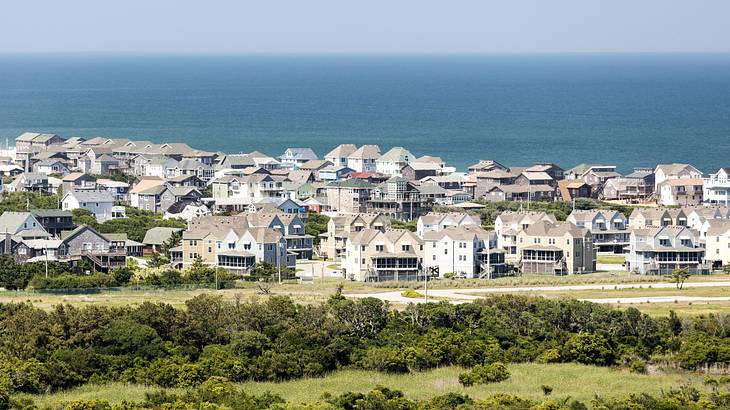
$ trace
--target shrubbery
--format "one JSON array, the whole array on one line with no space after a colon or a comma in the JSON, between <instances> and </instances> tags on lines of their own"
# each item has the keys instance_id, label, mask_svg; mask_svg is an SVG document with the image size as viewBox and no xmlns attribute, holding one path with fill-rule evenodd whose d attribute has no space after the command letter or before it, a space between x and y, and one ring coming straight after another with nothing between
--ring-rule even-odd
<instances>
[{"instance_id":1,"label":"shrubbery","mask_svg":"<svg viewBox=\"0 0 730 410\"><path fill-rule=\"evenodd\" d=\"M0 304L0 385L12 392L43 392L91 382L119 381L171 387L194 387L212 377L223 377L231 381L262 380L274 381L322 375L340 368L358 368L397 373L420 371L440 366L457 365L472 368L470 383L499 380L500 363L532 361L553 362L574 362L603 365L651 360L657 354L664 360L674 360L688 368L730 360L727 353L730 340L730 316L689 317L677 326L676 317L652 318L630 308L621 310L591 303L568 300L550 300L508 295L457 305L442 303L412 305L397 311L378 299L348 300L337 294L321 305L298 305L288 298L272 296L256 303L227 303L212 295L202 295L187 301L184 310L163 303L118 307L60 305L46 311L27 304Z\"/></svg>"},{"instance_id":2,"label":"shrubbery","mask_svg":"<svg viewBox=\"0 0 730 410\"><path fill-rule=\"evenodd\" d=\"M588 404L568 398L535 400L512 395L497 394L477 401L465 394L449 393L422 400L414 400L405 396L403 392L379 386L368 392L346 392L336 396L326 393L317 401L304 403L287 403L282 397L266 392L262 394L249 394L239 389L224 377L211 377L196 387L180 393L170 393L163 390L146 394L143 402L123 401L114 405L102 400L76 400L61 404L54 408L66 410L199 409L239 409L246 410L281 409L382 410L545 410L588 410ZM671 389L656 396L646 393L620 398L607 399L597 396L589 403L592 409L615 409L650 410L665 409L680 410L721 409L727 408L730 401L730 394L719 392L704 395L688 385L677 389ZM16 402L0 393L0 405L5 400L12 409L36 408L29 402Z\"/></svg>"},{"instance_id":3,"label":"shrubbery","mask_svg":"<svg viewBox=\"0 0 730 410\"><path fill-rule=\"evenodd\" d=\"M466 387L476 384L484 384L500 382L509 379L510 374L506 366L502 363L497 362L492 364L480 365L476 365L470 370L459 375L458 379L461 384Z\"/></svg>"}]
</instances>

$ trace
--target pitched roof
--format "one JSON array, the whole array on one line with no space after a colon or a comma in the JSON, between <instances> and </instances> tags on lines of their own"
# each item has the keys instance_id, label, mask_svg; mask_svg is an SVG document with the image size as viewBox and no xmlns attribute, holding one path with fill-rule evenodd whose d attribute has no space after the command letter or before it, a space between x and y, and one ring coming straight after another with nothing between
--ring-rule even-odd
<instances>
[{"instance_id":1,"label":"pitched roof","mask_svg":"<svg viewBox=\"0 0 730 410\"><path fill-rule=\"evenodd\" d=\"M672 186L699 186L703 185L703 180L700 178L678 178L674 179L669 179L662 181L661 185L666 184Z\"/></svg>"},{"instance_id":2,"label":"pitched roof","mask_svg":"<svg viewBox=\"0 0 730 410\"><path fill-rule=\"evenodd\" d=\"M352 158L353 159L376 159L380 157L380 149L378 145L363 145L347 157L348 159Z\"/></svg>"},{"instance_id":3,"label":"pitched roof","mask_svg":"<svg viewBox=\"0 0 730 410\"><path fill-rule=\"evenodd\" d=\"M393 147L385 153L380 156L377 160L380 162L400 162L402 158L407 158L412 159L414 158L413 154L406 149L402 147Z\"/></svg>"},{"instance_id":4,"label":"pitched roof","mask_svg":"<svg viewBox=\"0 0 730 410\"><path fill-rule=\"evenodd\" d=\"M185 158L178 162L177 168L187 170L195 170L199 169L206 170L212 170L212 167L202 162L193 159Z\"/></svg>"},{"instance_id":5,"label":"pitched roof","mask_svg":"<svg viewBox=\"0 0 730 410\"><path fill-rule=\"evenodd\" d=\"M730 219L708 219L709 226L707 231L707 235L716 236L728 235L730 232Z\"/></svg>"},{"instance_id":6,"label":"pitched roof","mask_svg":"<svg viewBox=\"0 0 730 410\"><path fill-rule=\"evenodd\" d=\"M23 224L26 220L30 214L29 212L24 212L4 211L0 217L0 230L2 233L7 232L14 234L28 228L24 228Z\"/></svg>"},{"instance_id":7,"label":"pitched roof","mask_svg":"<svg viewBox=\"0 0 730 410\"><path fill-rule=\"evenodd\" d=\"M349 156L357 150L356 145L352 144L340 144L331 151L325 155L325 158L345 158Z\"/></svg>"},{"instance_id":8,"label":"pitched roof","mask_svg":"<svg viewBox=\"0 0 730 410\"><path fill-rule=\"evenodd\" d=\"M300 167L300 169L305 170L318 170L333 165L331 162L326 160L313 159L303 163Z\"/></svg>"},{"instance_id":9,"label":"pitched roof","mask_svg":"<svg viewBox=\"0 0 730 410\"><path fill-rule=\"evenodd\" d=\"M74 229L70 231L65 231L61 232L61 238L64 242L74 237L80 233L87 230L92 232L102 238L106 240L106 238L100 233L94 229L87 225L80 225Z\"/></svg>"},{"instance_id":10,"label":"pitched roof","mask_svg":"<svg viewBox=\"0 0 730 410\"><path fill-rule=\"evenodd\" d=\"M689 164L679 163L672 163L670 164L658 164L655 169L655 171L661 170L666 175L676 175L680 173L685 170L689 170L693 169L696 170L696 168Z\"/></svg>"},{"instance_id":11,"label":"pitched roof","mask_svg":"<svg viewBox=\"0 0 730 410\"><path fill-rule=\"evenodd\" d=\"M332 182L327 185L329 187L354 188L374 188L375 186L369 182L365 180L357 178L351 178L342 181L338 181Z\"/></svg>"},{"instance_id":12,"label":"pitched roof","mask_svg":"<svg viewBox=\"0 0 730 410\"><path fill-rule=\"evenodd\" d=\"M65 196L72 196L80 202L107 202L112 203L114 202L114 198L112 194L105 190L100 191L94 190L80 190L78 191L72 190L67 192Z\"/></svg>"},{"instance_id":13,"label":"pitched roof","mask_svg":"<svg viewBox=\"0 0 730 410\"><path fill-rule=\"evenodd\" d=\"M553 179L550 175L545 172L541 171L536 172L532 171L524 171L519 175L523 176L529 180L553 180Z\"/></svg>"},{"instance_id":14,"label":"pitched roof","mask_svg":"<svg viewBox=\"0 0 730 410\"><path fill-rule=\"evenodd\" d=\"M72 217L72 212L67 210L55 209L33 209L29 211L35 216L39 218L52 217Z\"/></svg>"},{"instance_id":15,"label":"pitched roof","mask_svg":"<svg viewBox=\"0 0 730 410\"><path fill-rule=\"evenodd\" d=\"M74 172L64 176L62 180L65 182L72 182L77 180L83 177L84 178L96 180L94 176L80 172Z\"/></svg>"},{"instance_id":16,"label":"pitched roof","mask_svg":"<svg viewBox=\"0 0 730 410\"><path fill-rule=\"evenodd\" d=\"M284 154L279 158L292 158L300 160L313 160L318 159L317 155L311 148L305 147L298 147L296 148L287 148ZM289 156L286 155L288 152Z\"/></svg>"},{"instance_id":17,"label":"pitched roof","mask_svg":"<svg viewBox=\"0 0 730 410\"><path fill-rule=\"evenodd\" d=\"M184 230L180 228L164 227L154 227L147 231L142 242L146 245L161 245L166 241L175 233L183 231Z\"/></svg>"},{"instance_id":18,"label":"pitched roof","mask_svg":"<svg viewBox=\"0 0 730 410\"><path fill-rule=\"evenodd\" d=\"M131 189L130 193L140 193L154 187L164 185L165 181L160 178L156 177L150 177L148 178L141 178L139 182Z\"/></svg>"}]
</instances>

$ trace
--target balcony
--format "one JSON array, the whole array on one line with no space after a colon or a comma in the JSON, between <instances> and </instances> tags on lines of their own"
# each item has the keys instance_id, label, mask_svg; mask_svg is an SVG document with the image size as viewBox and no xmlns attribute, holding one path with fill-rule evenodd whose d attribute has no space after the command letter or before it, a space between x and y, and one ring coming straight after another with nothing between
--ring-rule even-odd
<instances>
[{"instance_id":1,"label":"balcony","mask_svg":"<svg viewBox=\"0 0 730 410\"><path fill-rule=\"evenodd\" d=\"M714 187L721 188L730 188L730 178L724 178L711 177L707 178L703 179L704 186L714 188Z\"/></svg>"}]
</instances>

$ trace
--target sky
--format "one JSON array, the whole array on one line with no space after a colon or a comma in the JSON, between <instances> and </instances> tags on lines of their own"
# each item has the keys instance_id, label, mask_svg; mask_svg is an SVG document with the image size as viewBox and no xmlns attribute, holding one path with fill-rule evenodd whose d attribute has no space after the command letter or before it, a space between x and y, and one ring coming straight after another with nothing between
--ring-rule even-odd
<instances>
[{"instance_id":1,"label":"sky","mask_svg":"<svg viewBox=\"0 0 730 410\"><path fill-rule=\"evenodd\" d=\"M11 0L0 3L0 52L125 52L148 53L548 53L571 52L730 52L730 1L725 0L314 0Z\"/></svg>"}]
</instances>

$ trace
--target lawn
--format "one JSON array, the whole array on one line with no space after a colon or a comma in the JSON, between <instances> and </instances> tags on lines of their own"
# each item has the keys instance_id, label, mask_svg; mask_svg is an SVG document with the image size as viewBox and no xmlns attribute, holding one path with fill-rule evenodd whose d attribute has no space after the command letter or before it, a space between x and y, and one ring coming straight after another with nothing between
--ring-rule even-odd
<instances>
[{"instance_id":1,"label":"lawn","mask_svg":"<svg viewBox=\"0 0 730 410\"><path fill-rule=\"evenodd\" d=\"M598 255L596 259L598 264L612 264L619 265L624 263L625 261L625 255Z\"/></svg>"},{"instance_id":2,"label":"lawn","mask_svg":"<svg viewBox=\"0 0 730 410\"><path fill-rule=\"evenodd\" d=\"M640 375L621 370L573 364L514 364L509 366L511 378L501 383L463 388L458 382L458 375L462 370L456 367L446 367L425 372L399 375L355 370L338 371L323 378L303 379L279 383L263 382L248 382L240 385L246 392L259 394L269 390L293 402L307 402L319 400L323 393L339 394L348 391L366 392L378 385L401 390L410 398L421 399L450 392L463 392L476 399L487 397L497 393L513 394L528 398L539 399L543 396L541 385L549 385L554 389L551 397L558 398L569 397L588 402L597 394L604 396L618 396L644 392L656 394L664 390L689 382L704 390L701 375L689 373L679 373ZM103 399L113 403L123 399L137 401L144 399L144 393L156 390L150 387L115 383L107 385L89 386L47 395L31 396L39 407L76 399Z\"/></svg>"}]
</instances>

